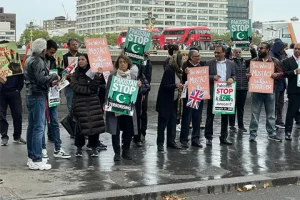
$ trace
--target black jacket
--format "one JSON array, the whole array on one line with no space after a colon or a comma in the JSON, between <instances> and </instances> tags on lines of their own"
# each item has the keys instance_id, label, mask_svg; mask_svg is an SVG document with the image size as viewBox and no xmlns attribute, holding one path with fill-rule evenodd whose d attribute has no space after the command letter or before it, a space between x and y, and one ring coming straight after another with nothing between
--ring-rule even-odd
<instances>
[{"instance_id":1,"label":"black jacket","mask_svg":"<svg viewBox=\"0 0 300 200\"><path fill-rule=\"evenodd\" d=\"M173 108L174 96L175 91L176 87L175 80L175 71L173 67L168 65L164 72L160 85L157 98L156 107L156 111L162 115L166 117L167 117Z\"/></svg>"},{"instance_id":2,"label":"black jacket","mask_svg":"<svg viewBox=\"0 0 300 200\"><path fill-rule=\"evenodd\" d=\"M139 65L136 66L140 69L138 69L138 73L137 80L140 80L142 83L142 85L139 90L139 95L146 95L150 92L151 88L149 81L147 77L144 73L143 67L144 67L143 65L139 66ZM151 66L151 74L152 72L152 64Z\"/></svg>"},{"instance_id":3,"label":"black jacket","mask_svg":"<svg viewBox=\"0 0 300 200\"><path fill-rule=\"evenodd\" d=\"M300 87L297 86L297 75L295 75L294 70L296 70L298 67L298 65L294 57L294 56L291 57L286 59L282 61L283 65L283 69L285 74L285 76L288 80L288 84L287 91L288 94L295 93L300 93Z\"/></svg>"},{"instance_id":4,"label":"black jacket","mask_svg":"<svg viewBox=\"0 0 300 200\"><path fill-rule=\"evenodd\" d=\"M149 59L145 60L146 64L144 66L144 62L142 66L142 71L145 76L146 77L149 84L151 83L152 79L152 64L150 60Z\"/></svg>"},{"instance_id":5,"label":"black jacket","mask_svg":"<svg viewBox=\"0 0 300 200\"><path fill-rule=\"evenodd\" d=\"M67 68L69 63L68 62L68 57L74 57L69 51L68 53L64 54L63 57L64 68ZM78 57L82 54L78 52L77 52L76 56L75 57Z\"/></svg>"},{"instance_id":6,"label":"black jacket","mask_svg":"<svg viewBox=\"0 0 300 200\"><path fill-rule=\"evenodd\" d=\"M23 74L19 74L19 75L8 76L7 79L6 83L4 84L2 84L0 83L1 86L0 87L0 91L4 92L19 91L19 92L23 89L24 83L24 76ZM2 90L1 88L2 87Z\"/></svg>"},{"instance_id":7,"label":"black jacket","mask_svg":"<svg viewBox=\"0 0 300 200\"><path fill-rule=\"evenodd\" d=\"M47 97L49 88L52 82L53 81L58 79L58 77L55 73L50 75L47 66L47 60L39 55L35 53L34 53L26 60L24 73L27 95L38 96L42 96Z\"/></svg>"},{"instance_id":8,"label":"black jacket","mask_svg":"<svg viewBox=\"0 0 300 200\"><path fill-rule=\"evenodd\" d=\"M103 115L103 111L100 105L98 94L98 89L101 83L106 82L100 76L96 75L93 80L91 79L85 74L89 68L85 69L78 67L72 75L71 78L71 87L74 93L72 104L72 108L74 115L79 122L81 130L81 134L86 135L93 135L103 133L105 132L105 127Z\"/></svg>"}]
</instances>

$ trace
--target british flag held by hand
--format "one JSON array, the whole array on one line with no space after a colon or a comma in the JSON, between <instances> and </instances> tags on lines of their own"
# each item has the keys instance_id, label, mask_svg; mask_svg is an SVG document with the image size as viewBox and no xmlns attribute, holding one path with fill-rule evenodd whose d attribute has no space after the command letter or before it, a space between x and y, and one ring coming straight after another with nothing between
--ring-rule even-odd
<instances>
[{"instance_id":1,"label":"british flag held by hand","mask_svg":"<svg viewBox=\"0 0 300 200\"><path fill-rule=\"evenodd\" d=\"M196 89L194 89L188 99L187 105L185 105L194 109L198 109L199 107L199 105L204 95L204 91Z\"/></svg>"}]
</instances>

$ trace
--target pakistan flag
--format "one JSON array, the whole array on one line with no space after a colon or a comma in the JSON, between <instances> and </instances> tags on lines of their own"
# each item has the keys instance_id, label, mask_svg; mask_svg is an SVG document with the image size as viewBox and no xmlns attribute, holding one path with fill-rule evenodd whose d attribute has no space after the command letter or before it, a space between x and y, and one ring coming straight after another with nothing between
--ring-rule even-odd
<instances>
[{"instance_id":1,"label":"pakistan flag","mask_svg":"<svg viewBox=\"0 0 300 200\"><path fill-rule=\"evenodd\" d=\"M129 94L125 94L121 92L115 91L114 92L112 96L112 100L115 102L127 105L130 105L131 101L131 96L133 96Z\"/></svg>"},{"instance_id":2,"label":"pakistan flag","mask_svg":"<svg viewBox=\"0 0 300 200\"><path fill-rule=\"evenodd\" d=\"M145 51L145 45L139 44L133 42L129 42L128 45L128 51L136 54L143 55Z\"/></svg>"},{"instance_id":3,"label":"pakistan flag","mask_svg":"<svg viewBox=\"0 0 300 200\"><path fill-rule=\"evenodd\" d=\"M248 32L246 31L236 31L234 32L233 33L233 38L237 40L248 40Z\"/></svg>"}]
</instances>

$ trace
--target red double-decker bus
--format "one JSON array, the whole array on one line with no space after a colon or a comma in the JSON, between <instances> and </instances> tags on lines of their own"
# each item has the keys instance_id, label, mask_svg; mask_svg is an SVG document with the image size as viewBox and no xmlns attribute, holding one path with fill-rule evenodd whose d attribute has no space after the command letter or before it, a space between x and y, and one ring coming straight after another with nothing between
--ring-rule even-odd
<instances>
[{"instance_id":1,"label":"red double-decker bus","mask_svg":"<svg viewBox=\"0 0 300 200\"><path fill-rule=\"evenodd\" d=\"M191 46L195 46L199 48L199 50L207 50L209 45L212 41L212 35L210 32L210 28L205 26L193 26L189 27L179 27L165 28L163 31L162 35L164 38L165 44L177 44L183 46L184 48L185 49Z\"/></svg>"},{"instance_id":2,"label":"red double-decker bus","mask_svg":"<svg viewBox=\"0 0 300 200\"><path fill-rule=\"evenodd\" d=\"M152 43L153 47L157 47L160 48L161 36L161 32L157 29L152 29ZM119 34L118 38L117 39L117 45L121 48L123 48L125 44L124 44L126 39L127 31L128 30L122 30ZM144 31L148 32L148 29L144 29Z\"/></svg>"}]
</instances>

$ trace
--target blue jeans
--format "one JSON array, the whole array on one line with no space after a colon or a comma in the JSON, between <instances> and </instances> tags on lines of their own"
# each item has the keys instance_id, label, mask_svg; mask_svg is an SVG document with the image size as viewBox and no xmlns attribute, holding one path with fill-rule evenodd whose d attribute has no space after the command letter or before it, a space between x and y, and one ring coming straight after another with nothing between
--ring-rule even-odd
<instances>
[{"instance_id":1,"label":"blue jeans","mask_svg":"<svg viewBox=\"0 0 300 200\"><path fill-rule=\"evenodd\" d=\"M70 86L66 86L64 90L67 102L67 107L70 114L71 111L72 103L73 95L73 91L71 87Z\"/></svg>"},{"instance_id":2,"label":"blue jeans","mask_svg":"<svg viewBox=\"0 0 300 200\"><path fill-rule=\"evenodd\" d=\"M49 107L48 112L49 110L50 124L52 132L52 136L54 141L55 149L55 151L57 151L61 149L61 144L60 133L58 117L58 111L57 107ZM46 149L45 136L45 134L44 133L43 141L42 145L43 149Z\"/></svg>"},{"instance_id":3,"label":"blue jeans","mask_svg":"<svg viewBox=\"0 0 300 200\"><path fill-rule=\"evenodd\" d=\"M45 117L46 103L46 99L43 97L27 96L26 99L26 104L28 111L28 118L27 139L27 143L28 157L34 161L32 162L41 162L42 160L42 142L44 135L45 131L46 115Z\"/></svg>"},{"instance_id":4,"label":"blue jeans","mask_svg":"<svg viewBox=\"0 0 300 200\"><path fill-rule=\"evenodd\" d=\"M276 130L275 125L275 94L274 94L252 93L252 109L251 120L249 129L250 135L252 135L257 136L257 132L259 123L259 119L262 106L264 104L266 115L266 129L269 135L274 135Z\"/></svg>"}]
</instances>

